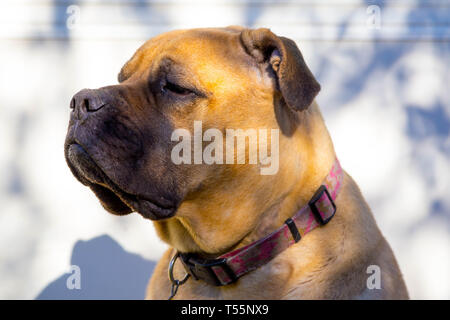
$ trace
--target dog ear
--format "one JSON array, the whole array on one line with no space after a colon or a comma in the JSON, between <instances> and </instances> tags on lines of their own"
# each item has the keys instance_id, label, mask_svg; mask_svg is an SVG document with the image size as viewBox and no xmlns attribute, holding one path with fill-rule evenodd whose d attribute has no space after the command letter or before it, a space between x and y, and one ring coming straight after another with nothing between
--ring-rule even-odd
<instances>
[{"instance_id":1,"label":"dog ear","mask_svg":"<svg viewBox=\"0 0 450 320\"><path fill-rule=\"evenodd\" d=\"M309 107L320 90L320 86L307 66L300 51L293 40L282 37L278 37L268 29L264 28L258 29L249 29L243 30L240 36L243 45L248 54L254 57L258 63L269 63L277 79L278 86L285 101L288 106L297 111L305 110Z\"/></svg>"}]
</instances>

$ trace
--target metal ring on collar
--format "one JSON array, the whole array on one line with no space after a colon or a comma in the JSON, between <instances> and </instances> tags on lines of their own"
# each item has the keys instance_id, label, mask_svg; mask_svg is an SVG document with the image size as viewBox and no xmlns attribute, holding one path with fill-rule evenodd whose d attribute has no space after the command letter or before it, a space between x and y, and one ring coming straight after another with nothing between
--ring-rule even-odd
<instances>
[{"instance_id":1,"label":"metal ring on collar","mask_svg":"<svg viewBox=\"0 0 450 320\"><path fill-rule=\"evenodd\" d=\"M169 264L168 275L169 279L173 285L181 285L185 283L188 279L190 275L187 272L186 274L182 280L174 279L173 272L173 270L176 260L179 258L180 254L178 251L172 258Z\"/></svg>"}]
</instances>

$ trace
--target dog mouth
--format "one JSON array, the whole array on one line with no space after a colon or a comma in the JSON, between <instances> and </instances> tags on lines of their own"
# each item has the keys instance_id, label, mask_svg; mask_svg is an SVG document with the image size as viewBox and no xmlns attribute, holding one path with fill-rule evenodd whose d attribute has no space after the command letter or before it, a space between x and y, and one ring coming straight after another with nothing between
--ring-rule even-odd
<instances>
[{"instance_id":1,"label":"dog mouth","mask_svg":"<svg viewBox=\"0 0 450 320\"><path fill-rule=\"evenodd\" d=\"M112 214L121 215L125 215L135 211L142 215L145 219L158 220L168 218L174 215L177 207L169 205L164 205L154 200L142 195L129 193L121 188L109 178L105 172L101 169L80 144L74 142L66 145L65 149L66 159L70 169L76 178L83 184L89 187L99 199L104 208Z\"/></svg>"}]
</instances>

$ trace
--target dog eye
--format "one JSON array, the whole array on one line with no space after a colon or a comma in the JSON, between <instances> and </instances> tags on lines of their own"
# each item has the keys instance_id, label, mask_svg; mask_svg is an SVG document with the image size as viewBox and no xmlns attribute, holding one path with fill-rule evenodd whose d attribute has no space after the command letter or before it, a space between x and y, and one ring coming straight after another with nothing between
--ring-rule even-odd
<instances>
[{"instance_id":1,"label":"dog eye","mask_svg":"<svg viewBox=\"0 0 450 320\"><path fill-rule=\"evenodd\" d=\"M167 81L166 82L162 89L163 89L164 92L169 91L174 93L178 95L187 95L193 93L192 91L188 89L174 83Z\"/></svg>"}]
</instances>

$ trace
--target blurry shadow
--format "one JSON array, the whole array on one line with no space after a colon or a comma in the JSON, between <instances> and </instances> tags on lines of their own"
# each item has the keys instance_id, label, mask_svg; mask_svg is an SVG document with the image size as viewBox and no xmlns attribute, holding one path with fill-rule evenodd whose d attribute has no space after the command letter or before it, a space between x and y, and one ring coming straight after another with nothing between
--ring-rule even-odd
<instances>
[{"instance_id":1,"label":"blurry shadow","mask_svg":"<svg viewBox=\"0 0 450 320\"><path fill-rule=\"evenodd\" d=\"M129 17L130 16L136 17L132 21L140 26L149 33L149 35L153 34L154 29L156 30L160 29L160 26L167 26L165 31L169 31L171 22L166 15L164 2L158 3L154 3L147 1L139 1L130 4L126 7L127 11L125 11Z\"/></svg>"},{"instance_id":2,"label":"blurry shadow","mask_svg":"<svg viewBox=\"0 0 450 320\"><path fill-rule=\"evenodd\" d=\"M73 249L70 264L78 266L80 270L80 289L68 289L67 284L67 280L73 273L66 273L61 276L46 286L35 299L141 299L145 298L146 287L156 263L153 261L147 260L138 255L126 252L118 243L109 236L104 235L87 241L77 241Z\"/></svg>"},{"instance_id":3,"label":"blurry shadow","mask_svg":"<svg viewBox=\"0 0 450 320\"><path fill-rule=\"evenodd\" d=\"M12 153L11 161L9 162L8 167L6 179L7 183L7 187L6 192L11 195L27 197L29 196L26 189L25 184L24 175L21 169L19 164L22 157L22 147L24 144L26 139L26 135L31 123L29 115L25 112L21 112L18 116L14 121L16 122L14 136L15 143L14 144L15 147Z\"/></svg>"},{"instance_id":4,"label":"blurry shadow","mask_svg":"<svg viewBox=\"0 0 450 320\"><path fill-rule=\"evenodd\" d=\"M251 1L247 1L245 2L244 11L244 25L251 28L254 27L258 19L263 13L266 9L266 5L263 3L256 3Z\"/></svg>"},{"instance_id":5,"label":"blurry shadow","mask_svg":"<svg viewBox=\"0 0 450 320\"><path fill-rule=\"evenodd\" d=\"M441 137L445 140L450 133L450 118L446 115L445 107L439 101L433 105L431 109L425 109L411 105L406 106L406 111L408 120L407 125L407 132L410 137L414 139L421 140L431 136Z\"/></svg>"}]
</instances>

